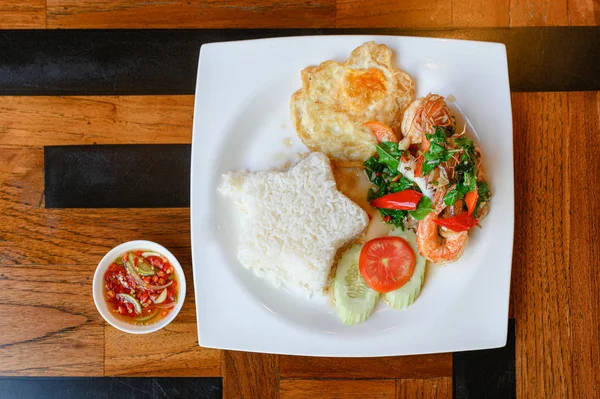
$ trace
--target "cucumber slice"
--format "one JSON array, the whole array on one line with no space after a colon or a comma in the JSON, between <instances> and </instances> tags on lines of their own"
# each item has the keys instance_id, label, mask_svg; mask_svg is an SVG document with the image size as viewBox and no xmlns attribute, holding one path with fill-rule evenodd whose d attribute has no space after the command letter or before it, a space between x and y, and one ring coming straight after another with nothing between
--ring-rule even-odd
<instances>
[{"instance_id":1,"label":"cucumber slice","mask_svg":"<svg viewBox=\"0 0 600 399\"><path fill-rule=\"evenodd\" d=\"M412 276L409 281L400 288L394 291L385 294L383 300L391 307L398 310L404 309L413 304L419 295L425 277L426 265L426 259L420 255L416 242L416 237L415 233L409 230L403 231L400 229L396 229L388 234L404 238L409 243L416 255L416 265Z\"/></svg>"},{"instance_id":2,"label":"cucumber slice","mask_svg":"<svg viewBox=\"0 0 600 399\"><path fill-rule=\"evenodd\" d=\"M155 311L148 315L144 316L140 316L133 319L136 322L144 322L150 320L156 316L159 312L159 310L155 310Z\"/></svg>"},{"instance_id":3,"label":"cucumber slice","mask_svg":"<svg viewBox=\"0 0 600 399\"><path fill-rule=\"evenodd\" d=\"M128 294L124 294L120 293L115 296L119 299L121 299L124 301L132 304L134 308L136 313L139 314L143 311L141 305L137 299L132 296Z\"/></svg>"},{"instance_id":4,"label":"cucumber slice","mask_svg":"<svg viewBox=\"0 0 600 399\"><path fill-rule=\"evenodd\" d=\"M355 245L343 253L338 263L336 274L333 286L333 296L335 303L335 307L342 322L347 325L351 325L360 323L366 320L372 313L379 299L379 294L367 286L362 277L359 271L358 264L362 245Z\"/></svg>"},{"instance_id":5,"label":"cucumber slice","mask_svg":"<svg viewBox=\"0 0 600 399\"><path fill-rule=\"evenodd\" d=\"M152 276L156 274L155 270L153 268L143 257L139 257L134 254L130 252L128 256L128 261L133 265L135 265L134 259L137 259L137 266L134 266L134 268L139 275L144 276Z\"/></svg>"}]
</instances>

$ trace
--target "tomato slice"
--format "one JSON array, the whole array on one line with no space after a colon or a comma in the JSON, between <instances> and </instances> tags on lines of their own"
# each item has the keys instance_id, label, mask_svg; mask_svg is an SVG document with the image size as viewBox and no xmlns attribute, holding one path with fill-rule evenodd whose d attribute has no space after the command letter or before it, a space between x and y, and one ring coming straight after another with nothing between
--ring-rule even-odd
<instances>
[{"instance_id":1,"label":"tomato slice","mask_svg":"<svg viewBox=\"0 0 600 399\"><path fill-rule=\"evenodd\" d=\"M410 245L401 237L393 236L387 236L368 241L364 246L361 252L359 260L359 269L362 276L368 286L379 293L385 293L393 291L403 286L411 277L414 271L416 261L416 257L414 252Z\"/></svg>"}]
</instances>

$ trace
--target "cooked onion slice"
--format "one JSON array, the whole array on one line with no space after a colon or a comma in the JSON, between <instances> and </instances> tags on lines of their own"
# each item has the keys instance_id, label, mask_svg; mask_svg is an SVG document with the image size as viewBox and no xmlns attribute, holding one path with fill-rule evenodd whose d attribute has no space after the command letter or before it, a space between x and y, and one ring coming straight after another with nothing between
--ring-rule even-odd
<instances>
[{"instance_id":1,"label":"cooked onion slice","mask_svg":"<svg viewBox=\"0 0 600 399\"><path fill-rule=\"evenodd\" d=\"M128 260L125 265L128 272L133 278L140 287L147 290L160 290L168 287L174 283L171 279L167 284L160 286L151 285L146 282L138 275L133 266Z\"/></svg>"}]
</instances>

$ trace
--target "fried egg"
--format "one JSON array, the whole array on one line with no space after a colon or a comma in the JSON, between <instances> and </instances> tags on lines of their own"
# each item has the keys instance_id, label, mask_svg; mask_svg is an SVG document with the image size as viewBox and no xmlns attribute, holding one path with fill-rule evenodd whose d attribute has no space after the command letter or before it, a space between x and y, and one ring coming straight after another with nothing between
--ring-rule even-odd
<instances>
[{"instance_id":1,"label":"fried egg","mask_svg":"<svg viewBox=\"0 0 600 399\"><path fill-rule=\"evenodd\" d=\"M344 63L328 60L317 66L306 67L301 73L303 87L293 95L291 101L291 114L299 137L310 150L323 152L328 155L336 165L348 166L360 164L375 153L375 145L378 141L365 123L371 121L376 121L390 126L399 137L403 113L414 97L414 85L412 79L404 72L392 66L392 51L386 45L378 45L374 42L367 42L356 48Z\"/></svg>"}]
</instances>

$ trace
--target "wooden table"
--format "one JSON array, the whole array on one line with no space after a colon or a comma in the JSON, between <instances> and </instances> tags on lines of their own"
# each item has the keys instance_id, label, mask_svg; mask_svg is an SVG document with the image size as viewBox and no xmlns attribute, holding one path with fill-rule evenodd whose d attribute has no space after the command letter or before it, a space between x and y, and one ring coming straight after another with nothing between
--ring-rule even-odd
<instances>
[{"instance_id":1,"label":"wooden table","mask_svg":"<svg viewBox=\"0 0 600 399\"><path fill-rule=\"evenodd\" d=\"M414 398L448 398L452 396L452 354L366 359L335 359L254 354L207 349L198 346L191 269L189 208L88 209L50 209L44 206L44 146L95 144L190 144L194 95L0 96L0 376L162 376L223 377L223 393L225 398ZM600 398L600 247L596 241L600 233L600 175L599 171L600 92L596 91L513 92L516 219L510 317L515 318L516 395L520 398ZM0 0L0 29L143 28L277 28L281 27L446 28L600 25L600 5L596 0L508 1L437 0L433 2L377 0L259 1L252 0L139 2L130 0L23 0L18 3ZM186 270L189 289L184 308L175 321L159 332L142 337L125 334L105 324L96 310L91 297L91 277L100 258L117 243L139 238L157 241L172 250Z\"/></svg>"}]
</instances>

